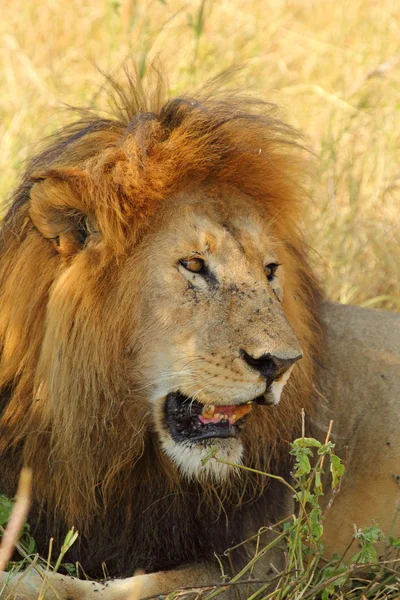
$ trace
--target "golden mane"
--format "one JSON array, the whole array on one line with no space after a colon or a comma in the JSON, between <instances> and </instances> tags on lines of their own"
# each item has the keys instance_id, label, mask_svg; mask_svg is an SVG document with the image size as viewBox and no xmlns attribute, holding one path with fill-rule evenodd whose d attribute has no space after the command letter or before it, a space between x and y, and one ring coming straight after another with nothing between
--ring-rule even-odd
<instances>
[{"instance_id":1,"label":"golden mane","mask_svg":"<svg viewBox=\"0 0 400 600\"><path fill-rule=\"evenodd\" d=\"M104 560L104 547L109 546L108 562L118 575L133 571L134 563L110 542L110 532L116 532L119 548L134 535L141 552L138 567L163 568L163 558L154 556L151 521L162 518L155 508L148 512L148 531L137 531L135 523L147 509L148 498L158 501L171 494L176 511L182 515L189 509L196 515L205 503L204 486L182 481L152 436L144 392L140 390L139 374L136 389L125 390L126 365L123 359L127 324L123 304L116 311L107 294L121 260L150 230L157 211L178 192L211 181L227 182L252 198L275 224L275 235L284 244L290 267L288 285L297 302L288 299L285 310L306 355L281 404L268 418L253 420L252 432L245 440L248 465L281 474L287 473L287 443L298 428L301 407L312 410L315 374L323 343L319 317L320 294L307 262L305 246L298 228L305 193L302 187L304 163L297 133L275 117L271 105L245 97L222 95L208 86L194 98L184 96L161 103L159 87L151 98L131 79L125 89L114 84L115 117L104 119L87 110L81 119L54 134L43 151L29 162L21 184L11 199L0 233L0 396L1 404L0 455L3 467L1 488L12 495L19 468L25 462L33 466L35 481L33 510L43 545L48 534L62 536L62 527L75 525L91 539L89 569ZM211 521L223 509L229 517L260 496L266 479L244 474L238 485L231 484L207 491ZM99 264L88 264L76 253L90 224L81 224L82 238L73 233L84 214L93 216L104 242ZM67 303L51 301L51 289L62 274L62 266L81 259L81 281L67 281L72 291ZM189 547L184 558L178 554L171 562L186 562L207 550ZM132 292L133 303L140 297L140 280ZM267 507L275 493L270 485ZM146 499L139 485L147 482ZM88 557L89 550L83 546L82 555Z\"/></svg>"}]
</instances>

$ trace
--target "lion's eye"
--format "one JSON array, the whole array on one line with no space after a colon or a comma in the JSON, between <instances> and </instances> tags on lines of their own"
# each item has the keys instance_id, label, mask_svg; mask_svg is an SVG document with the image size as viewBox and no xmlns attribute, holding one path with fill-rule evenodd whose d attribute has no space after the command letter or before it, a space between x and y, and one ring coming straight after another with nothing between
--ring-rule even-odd
<instances>
[{"instance_id":1,"label":"lion's eye","mask_svg":"<svg viewBox=\"0 0 400 600\"><path fill-rule=\"evenodd\" d=\"M280 265L279 263L270 263L265 266L265 271L267 279L267 280L271 282L274 278L277 270Z\"/></svg>"},{"instance_id":2,"label":"lion's eye","mask_svg":"<svg viewBox=\"0 0 400 600\"><path fill-rule=\"evenodd\" d=\"M202 272L205 268L205 261L200 258L194 257L193 257L186 259L182 259L179 261L182 266L189 271L194 273L198 273Z\"/></svg>"}]
</instances>

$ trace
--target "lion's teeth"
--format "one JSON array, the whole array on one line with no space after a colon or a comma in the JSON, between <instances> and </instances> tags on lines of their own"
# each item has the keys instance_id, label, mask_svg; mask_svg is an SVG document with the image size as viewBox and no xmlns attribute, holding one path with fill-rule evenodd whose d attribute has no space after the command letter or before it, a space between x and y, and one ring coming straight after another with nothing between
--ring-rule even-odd
<instances>
[{"instance_id":1,"label":"lion's teeth","mask_svg":"<svg viewBox=\"0 0 400 600\"><path fill-rule=\"evenodd\" d=\"M252 410L252 403L248 403L241 405L236 408L235 407L235 411L236 419L239 419L245 415Z\"/></svg>"},{"instance_id":2,"label":"lion's teeth","mask_svg":"<svg viewBox=\"0 0 400 600\"><path fill-rule=\"evenodd\" d=\"M200 416L200 421L203 423L217 423L221 421L227 421L232 424L251 411L253 402L240 405L219 406L211 405L205 405Z\"/></svg>"},{"instance_id":3,"label":"lion's teeth","mask_svg":"<svg viewBox=\"0 0 400 600\"><path fill-rule=\"evenodd\" d=\"M202 412L202 416L206 419L210 419L213 417L215 409L215 406L213 405L209 405L205 406Z\"/></svg>"}]
</instances>

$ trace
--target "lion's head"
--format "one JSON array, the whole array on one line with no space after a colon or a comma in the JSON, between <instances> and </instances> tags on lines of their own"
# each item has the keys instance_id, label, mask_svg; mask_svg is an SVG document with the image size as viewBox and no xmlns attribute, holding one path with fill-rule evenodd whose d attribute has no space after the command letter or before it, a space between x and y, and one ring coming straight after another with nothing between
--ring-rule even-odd
<instances>
[{"instance_id":1,"label":"lion's head","mask_svg":"<svg viewBox=\"0 0 400 600\"><path fill-rule=\"evenodd\" d=\"M212 460L203 467L201 462L213 444L219 449L219 457L234 463L242 461L254 468L268 468L298 425L301 408L310 408L313 392L314 366L320 343L318 319L319 294L307 263L298 224L303 196L300 153L294 132L273 117L267 105L239 98L214 99L200 96L198 100L181 98L136 114L127 99L124 118L104 120L91 115L56 134L49 147L32 161L14 197L2 229L0 274L1 288L0 344L1 348L2 451L8 454L13 446L13 461L26 461L36 467L36 494L39 502L55 507L76 523L114 501L117 487L138 485L137 477L150 477L156 462L166 489L174 489L193 479L232 487L235 469Z\"/></svg>"}]
</instances>

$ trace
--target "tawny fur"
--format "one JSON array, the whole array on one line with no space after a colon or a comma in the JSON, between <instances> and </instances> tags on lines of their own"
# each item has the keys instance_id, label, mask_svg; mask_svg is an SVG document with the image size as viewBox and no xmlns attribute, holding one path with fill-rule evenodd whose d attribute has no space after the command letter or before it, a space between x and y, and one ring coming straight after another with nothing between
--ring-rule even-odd
<instances>
[{"instance_id":1,"label":"tawny fur","mask_svg":"<svg viewBox=\"0 0 400 600\"><path fill-rule=\"evenodd\" d=\"M274 517L281 493L274 488L265 478L249 474L215 485L185 481L160 448L143 376L149 339L140 315L149 290L144 283L152 262L147 239L160 232L166 219L178 221L181 195L197 189L219 190L220 200L212 202L221 222L231 215L230 190L236 190L268 226L271 238L277 240L284 277L283 310L300 343L305 358L296 365L279 406L273 410L253 409L243 433L246 465L280 474L288 473L288 443L298 431L301 408L313 412L315 376L324 341L319 316L320 293L307 262L305 246L298 228L304 196L302 151L296 132L275 118L269 105L238 97L223 97L207 89L194 98L182 97L162 104L156 95L145 106L142 89L131 86L128 94L120 92L115 118L101 119L92 114L55 134L45 150L30 162L2 225L0 244L0 368L2 489L12 496L20 467L26 464L34 469L34 498L32 520L42 549L49 534L59 541L72 524L81 531L82 549L75 552L91 574L99 574L101 561L106 560L112 575L130 574L135 565L151 570L174 567L186 561L203 559L229 542L225 517L237 528L235 539L241 535L246 514L261 514L260 503ZM178 532L167 557L162 546L155 551L154 530L167 537L173 520ZM210 540L202 545L199 539L203 517L210 523ZM188 512L199 523L188 541L186 529ZM167 505L171 506L171 515L161 524ZM133 535L135 556L128 555ZM255 526L265 523L262 514L255 521ZM215 548L211 539L214 524Z\"/></svg>"}]
</instances>

